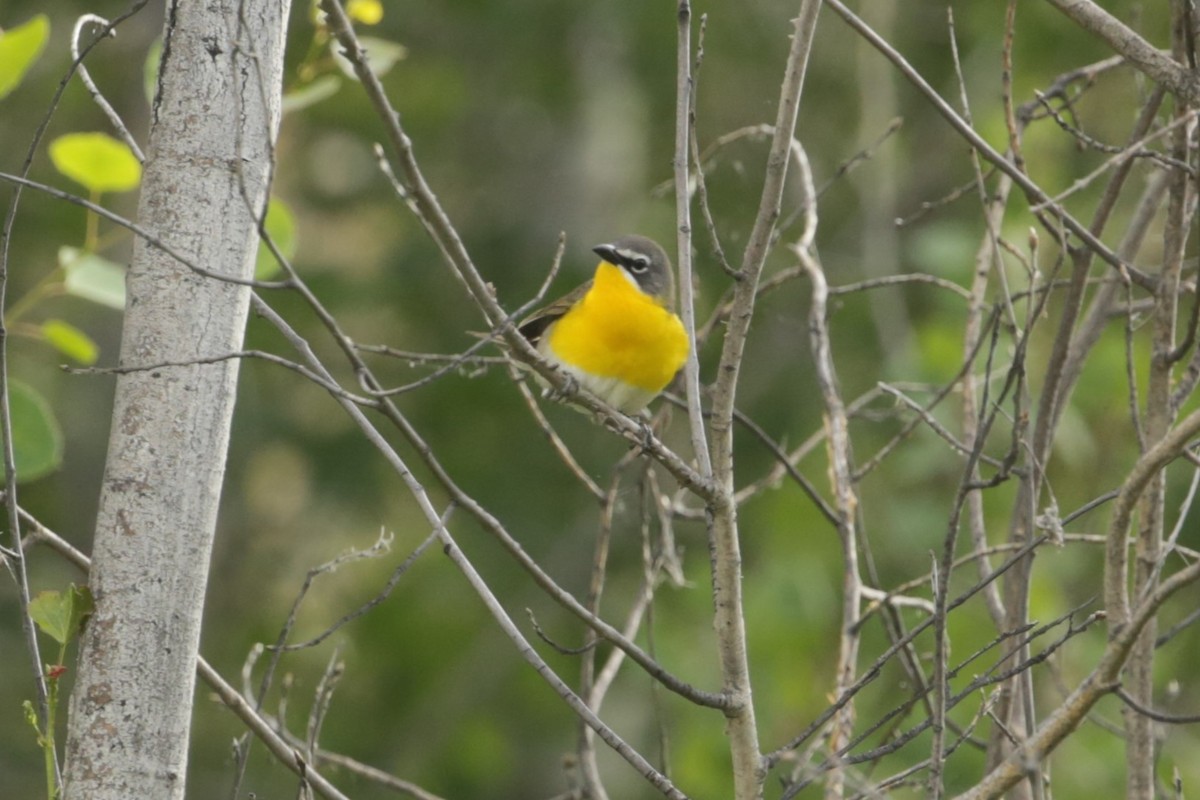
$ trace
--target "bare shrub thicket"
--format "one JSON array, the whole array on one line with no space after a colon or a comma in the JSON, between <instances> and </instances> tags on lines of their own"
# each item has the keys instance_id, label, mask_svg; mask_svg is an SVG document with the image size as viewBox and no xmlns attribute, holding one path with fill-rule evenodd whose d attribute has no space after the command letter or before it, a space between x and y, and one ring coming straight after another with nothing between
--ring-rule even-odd
<instances>
[{"instance_id":1,"label":"bare shrub thicket","mask_svg":"<svg viewBox=\"0 0 1200 800\"><path fill-rule=\"evenodd\" d=\"M439 201L437 184L338 0L319 3L359 82L350 87L376 114L379 165L403 211L418 220L489 336L453 355L413 353L401 341L370 348L354 338L303 273L283 258L280 281L250 281L252 311L277 331L278 350L222 349L196 358L148 346L116 368L118 383L240 360L291 372L299 390L328 392L420 515L425 532L381 540L310 570L276 638L253 651L237 683L188 650L184 657L243 725L229 770L236 795L252 754L264 750L295 775L304 796L353 797L340 781L424 799L439 795L319 740L345 668L335 650L317 684L304 730L288 725L279 683L296 653L329 646L363 615L404 596L410 568L443 552L510 645L488 660L524 660L573 715L547 797L982 797L1179 796L1200 771L1176 755L1189 746L1187 701L1198 698L1186 665L1200 568L1191 505L1200 477L1200 415L1193 397L1200 373L1194 246L1198 21L1186 0L1143 22L1162 49L1091 0L1009 1L994 30L996 62L960 61L955 13L942 14L919 64L937 61L953 81L932 83L890 36L914 2L856 12L838 0L801 0L795 19L777 23L789 45L771 120L707 139L705 26L686 0L675 5L677 57L673 189L681 315L697 343L683 374L651 419L630 419L583 392L531 350L513 326L557 277L561 245L540 294L518 309L498 300L498 275ZM494 511L460 477L467 468L405 411L405 397L480 372L510 375L524 402L527 441L554 451L580 499L598 506L594 540L577 532L592 564L581 591L566 585L523 539L523 519ZM806 144L815 55L834 34L854 34L865 138L840 162L819 162ZM836 555L818 567L837 598L825 641L806 653L793 649L804 624L762 587L804 581L800 563L836 537ZM394 557L390 579L364 606L343 598L331 627L315 637L298 633L306 593L327 574ZM67 769L116 786L144 729L96 727L81 709L70 722ZM85 570L88 557L10 502L6 563L27 602L26 562L60 553ZM1052 6L1060 37L1100 56L1047 76L1025 74L1015 54ZM279 91L244 9L230 5L230 38L196 59L236 53L264 98ZM190 278L205 284L230 280L145 218L134 226L95 206ZM562 616L551 627L488 577L480 530ZM629 450L605 476L591 469L556 401L585 410L594 438L624 438ZM289 168L258 142L238 141L241 207L262 220L265 195L246 177ZM910 246L924 223L953 215L973 254L947 265ZM678 622L682 629L712 628L690 648L673 638L670 600L687 585L711 589L711 617ZM736 148L756 148L756 207L731 214L722 199ZM610 555L640 546L632 596L611 597ZM672 749L700 728L723 749L701 769ZM966 179L954 187L921 183L947 161ZM108 558L93 585L120 579L120 539ZM844 227L858 231L861 263L848 271ZM289 317L301 305L322 331L301 334ZM904 510L907 478L921 485L922 511ZM100 592L97 618L119 619L124 610ZM921 364L901 354L908 335L928 348ZM793 499L771 517L752 510L787 492ZM788 374L803 382L765 390L766 377ZM411 380L394 381L396 362L422 371ZM752 346L762 328L777 336L769 350ZM941 137L899 143L909 128ZM112 650L85 646L84 658L103 661ZM538 503L539 476L528 475L529 503ZM46 685L31 624L31 658ZM5 174L28 192L49 188ZM101 519L123 520L119 499ZM206 569L186 560L163 571ZM520 452L496 469L521 469ZM531 372L552 387L543 400ZM835 198L851 186L854 209ZM763 308L791 324L773 327Z\"/></svg>"}]
</instances>

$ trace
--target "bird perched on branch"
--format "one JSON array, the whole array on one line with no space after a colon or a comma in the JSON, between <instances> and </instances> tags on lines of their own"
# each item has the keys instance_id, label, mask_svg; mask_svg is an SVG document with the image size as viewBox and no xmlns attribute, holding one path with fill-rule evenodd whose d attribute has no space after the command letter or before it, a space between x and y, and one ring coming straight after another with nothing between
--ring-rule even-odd
<instances>
[{"instance_id":1,"label":"bird perched on branch","mask_svg":"<svg viewBox=\"0 0 1200 800\"><path fill-rule=\"evenodd\" d=\"M575 378L582 386L612 406L630 415L639 412L665 388L684 364L691 344L680 319L673 311L674 281L670 260L665 251L651 239L632 234L592 248L601 258L592 280L523 320L517 328L541 354Z\"/></svg>"}]
</instances>

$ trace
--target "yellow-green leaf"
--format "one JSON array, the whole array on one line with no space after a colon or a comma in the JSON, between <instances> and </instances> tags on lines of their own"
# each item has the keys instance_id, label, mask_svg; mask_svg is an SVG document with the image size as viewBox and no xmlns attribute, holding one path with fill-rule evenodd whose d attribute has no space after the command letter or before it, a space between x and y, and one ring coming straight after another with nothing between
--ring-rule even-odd
<instances>
[{"instance_id":1,"label":"yellow-green leaf","mask_svg":"<svg viewBox=\"0 0 1200 800\"><path fill-rule=\"evenodd\" d=\"M381 21L384 13L383 6L380 0L349 0L345 6L345 11L351 19L365 25L375 25Z\"/></svg>"},{"instance_id":2,"label":"yellow-green leaf","mask_svg":"<svg viewBox=\"0 0 1200 800\"><path fill-rule=\"evenodd\" d=\"M39 745L42 741L42 732L39 723L38 715L33 706L31 701L25 699L22 704L26 721L32 726L38 737Z\"/></svg>"},{"instance_id":3,"label":"yellow-green leaf","mask_svg":"<svg viewBox=\"0 0 1200 800\"><path fill-rule=\"evenodd\" d=\"M153 103L154 97L157 90L157 83L162 52L162 41L160 37L151 44L143 65L143 87L147 104Z\"/></svg>"},{"instance_id":4,"label":"yellow-green leaf","mask_svg":"<svg viewBox=\"0 0 1200 800\"><path fill-rule=\"evenodd\" d=\"M70 616L69 624L73 636L81 630L84 624L95 612L95 601L88 585L81 586L71 583L68 593L71 599Z\"/></svg>"},{"instance_id":5,"label":"yellow-green leaf","mask_svg":"<svg viewBox=\"0 0 1200 800\"><path fill-rule=\"evenodd\" d=\"M266 232L284 257L290 260L294 255L296 248L295 223L294 218L288 206L279 198L271 197L265 221ZM260 280L268 279L282 270L280 265L265 242L260 242L256 259L255 277Z\"/></svg>"},{"instance_id":6,"label":"yellow-green leaf","mask_svg":"<svg viewBox=\"0 0 1200 800\"><path fill-rule=\"evenodd\" d=\"M97 255L66 246L59 248L58 257L59 264L66 272L65 287L68 293L117 310L123 310L125 305L125 271L123 267Z\"/></svg>"},{"instance_id":7,"label":"yellow-green leaf","mask_svg":"<svg viewBox=\"0 0 1200 800\"><path fill-rule=\"evenodd\" d=\"M65 644L69 636L69 603L60 591L41 591L29 601L29 615L42 631L61 644Z\"/></svg>"},{"instance_id":8,"label":"yellow-green leaf","mask_svg":"<svg viewBox=\"0 0 1200 800\"><path fill-rule=\"evenodd\" d=\"M54 471L62 464L63 435L50 407L44 398L32 388L18 381L10 381L9 394L13 435L12 439L18 480L22 482L32 481Z\"/></svg>"},{"instance_id":9,"label":"yellow-green leaf","mask_svg":"<svg viewBox=\"0 0 1200 800\"><path fill-rule=\"evenodd\" d=\"M367 63L373 73L378 76L383 76L394 66L396 62L406 57L408 51L402 44L375 37L359 37L360 44L365 52ZM353 67L339 46L334 45L330 47L336 64L348 78L358 80Z\"/></svg>"},{"instance_id":10,"label":"yellow-green leaf","mask_svg":"<svg viewBox=\"0 0 1200 800\"><path fill-rule=\"evenodd\" d=\"M30 600L29 607L30 616L40 629L60 644L64 645L70 642L79 631L83 623L94 611L94 602L89 589L72 584L66 593L55 591L43 591Z\"/></svg>"},{"instance_id":11,"label":"yellow-green leaf","mask_svg":"<svg viewBox=\"0 0 1200 800\"><path fill-rule=\"evenodd\" d=\"M22 24L6 31L0 31L0 99L6 96L18 86L31 66L41 54L49 37L50 24L46 14L39 14Z\"/></svg>"},{"instance_id":12,"label":"yellow-green leaf","mask_svg":"<svg viewBox=\"0 0 1200 800\"><path fill-rule=\"evenodd\" d=\"M282 110L284 114L300 110L336 94L341 85L341 80L334 75L324 75L303 86L287 92L282 98Z\"/></svg>"},{"instance_id":13,"label":"yellow-green leaf","mask_svg":"<svg viewBox=\"0 0 1200 800\"><path fill-rule=\"evenodd\" d=\"M59 319L48 319L41 325L41 332L46 342L56 348L59 352L75 361L88 366L95 364L98 357L98 345L84 332L67 322Z\"/></svg>"},{"instance_id":14,"label":"yellow-green leaf","mask_svg":"<svg viewBox=\"0 0 1200 800\"><path fill-rule=\"evenodd\" d=\"M141 179L141 164L126 144L104 133L94 132L66 134L50 142L49 153L54 166L63 174L93 192L126 191L136 188Z\"/></svg>"}]
</instances>

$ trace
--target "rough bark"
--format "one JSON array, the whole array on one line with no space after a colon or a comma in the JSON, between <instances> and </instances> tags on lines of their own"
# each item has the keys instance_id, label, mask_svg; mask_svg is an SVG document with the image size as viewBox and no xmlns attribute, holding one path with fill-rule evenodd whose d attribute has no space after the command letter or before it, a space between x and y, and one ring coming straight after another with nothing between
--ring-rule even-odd
<instances>
[{"instance_id":1,"label":"rough bark","mask_svg":"<svg viewBox=\"0 0 1200 800\"><path fill-rule=\"evenodd\" d=\"M119 375L95 537L91 581L98 608L81 642L78 680L71 699L65 795L66 799L183 798L193 692L203 603L235 394L238 361L136 370L139 365L186 362L239 349L251 295L249 286L204 277L144 240L137 241L127 281L128 300L119 364L135 370ZM217 0L202 4L174 1L167 5L161 67L138 215L139 223L204 271L246 281L253 273L258 213L266 194L274 136L278 126L283 36L290 0Z\"/></svg>"}]
</instances>

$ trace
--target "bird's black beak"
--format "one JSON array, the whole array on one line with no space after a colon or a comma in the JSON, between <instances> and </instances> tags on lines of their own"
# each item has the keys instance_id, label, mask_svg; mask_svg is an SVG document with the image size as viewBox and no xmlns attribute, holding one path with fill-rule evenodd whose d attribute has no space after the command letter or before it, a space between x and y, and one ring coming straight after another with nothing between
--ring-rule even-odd
<instances>
[{"instance_id":1,"label":"bird's black beak","mask_svg":"<svg viewBox=\"0 0 1200 800\"><path fill-rule=\"evenodd\" d=\"M619 265L619 257L617 249L612 244L602 244L593 247L593 252L597 254L607 262L614 265Z\"/></svg>"}]
</instances>

